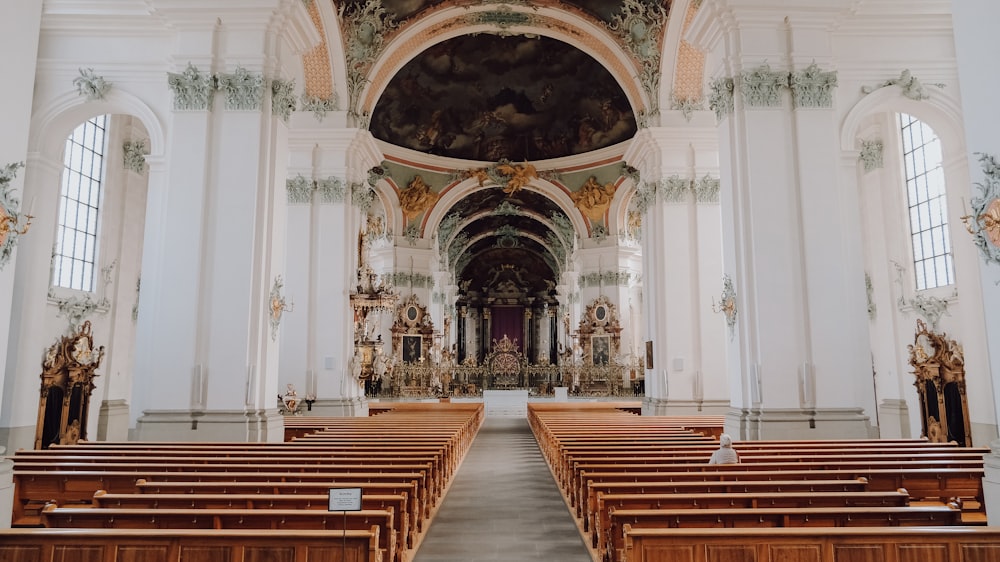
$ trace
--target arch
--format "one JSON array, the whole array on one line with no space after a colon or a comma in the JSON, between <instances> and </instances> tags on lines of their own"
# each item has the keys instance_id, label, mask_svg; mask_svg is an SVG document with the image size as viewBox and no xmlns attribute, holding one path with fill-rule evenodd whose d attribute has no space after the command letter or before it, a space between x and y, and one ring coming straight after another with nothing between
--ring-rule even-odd
<instances>
[{"instance_id":1,"label":"arch","mask_svg":"<svg viewBox=\"0 0 1000 562\"><path fill-rule=\"evenodd\" d=\"M522 33L544 36L568 43L585 52L606 68L622 88L635 113L651 106L644 90L637 79L640 73L631 60L604 29L575 14L551 8L512 5L505 5L514 13L526 14L533 23L526 26L516 26ZM358 97L359 107L353 109L359 114L371 114L378 100L393 77L413 58L432 46L457 36L496 32L496 28L485 24L469 25L470 14L489 10L489 6L477 7L448 7L412 23L393 39L368 71L367 85ZM591 40L581 40L580 35Z\"/></svg>"},{"instance_id":2,"label":"arch","mask_svg":"<svg viewBox=\"0 0 1000 562\"><path fill-rule=\"evenodd\" d=\"M60 153L67 138L77 125L97 115L108 114L125 114L138 118L145 128L150 140L150 158L163 158L166 146L166 139L163 123L150 106L136 96L117 88L112 88L106 95L104 100L88 101L73 93L67 93L55 98L33 115L28 145L29 151L44 154Z\"/></svg>"},{"instance_id":3,"label":"arch","mask_svg":"<svg viewBox=\"0 0 1000 562\"><path fill-rule=\"evenodd\" d=\"M840 143L842 151L853 152L858 150L857 141L864 127L865 119L879 113L907 113L916 117L930 126L940 138L947 151L944 159L965 153L964 140L959 126L962 122L961 111L957 101L935 88L927 90L931 97L925 100L917 101L903 96L897 87L886 86L867 94L848 111L842 122L840 133Z\"/></svg>"}]
</instances>

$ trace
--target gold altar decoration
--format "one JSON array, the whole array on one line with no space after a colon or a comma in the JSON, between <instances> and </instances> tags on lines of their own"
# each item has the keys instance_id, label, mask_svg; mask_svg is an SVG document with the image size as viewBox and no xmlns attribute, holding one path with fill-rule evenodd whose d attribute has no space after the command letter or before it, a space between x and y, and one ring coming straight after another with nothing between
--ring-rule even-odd
<instances>
[{"instance_id":1,"label":"gold altar decoration","mask_svg":"<svg viewBox=\"0 0 1000 562\"><path fill-rule=\"evenodd\" d=\"M971 446L970 423L964 365L964 353L961 345L946 336L929 330L925 322L918 319L914 343L907 346L909 353L909 361L916 379L914 384L919 394L923 435L933 442L955 442L960 446Z\"/></svg>"},{"instance_id":2,"label":"gold altar decoration","mask_svg":"<svg viewBox=\"0 0 1000 562\"><path fill-rule=\"evenodd\" d=\"M398 298L387 282L376 274L368 265L363 270L359 270L356 290L351 292L350 301L354 314L355 332L354 336L355 352L351 367L353 376L360 380L366 380L374 375L374 362L376 345L380 345L380 336L378 341L374 340L375 323L379 314L393 309Z\"/></svg>"},{"instance_id":3,"label":"gold altar decoration","mask_svg":"<svg viewBox=\"0 0 1000 562\"><path fill-rule=\"evenodd\" d=\"M91 321L85 321L77 332L63 336L47 350L42 362L41 385L34 449L44 449L53 444L74 444L86 438L87 419L91 394L95 387L93 382L104 355L104 347L95 348L91 331Z\"/></svg>"}]
</instances>

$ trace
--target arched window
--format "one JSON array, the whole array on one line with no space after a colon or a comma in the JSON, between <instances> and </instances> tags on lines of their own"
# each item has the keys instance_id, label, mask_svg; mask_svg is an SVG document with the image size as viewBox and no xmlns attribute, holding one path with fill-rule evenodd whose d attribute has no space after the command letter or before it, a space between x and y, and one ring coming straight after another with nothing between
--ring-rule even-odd
<instances>
[{"instance_id":1,"label":"arched window","mask_svg":"<svg viewBox=\"0 0 1000 562\"><path fill-rule=\"evenodd\" d=\"M902 141L904 174L908 203L910 233L913 256L915 284L918 291L954 284L954 272L947 218L946 194L940 140L929 126L912 116L900 113L900 126Z\"/></svg>"},{"instance_id":2,"label":"arched window","mask_svg":"<svg viewBox=\"0 0 1000 562\"><path fill-rule=\"evenodd\" d=\"M98 237L98 217L101 200L108 115L101 115L93 118L78 126L67 139L65 148L57 235L54 252L52 271L52 283L57 286L84 291L93 291Z\"/></svg>"}]
</instances>

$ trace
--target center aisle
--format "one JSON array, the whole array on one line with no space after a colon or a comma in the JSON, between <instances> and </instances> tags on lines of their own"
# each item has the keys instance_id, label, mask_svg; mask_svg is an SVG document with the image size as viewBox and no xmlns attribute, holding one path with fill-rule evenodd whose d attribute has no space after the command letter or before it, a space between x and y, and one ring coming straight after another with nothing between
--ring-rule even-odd
<instances>
[{"instance_id":1,"label":"center aisle","mask_svg":"<svg viewBox=\"0 0 1000 562\"><path fill-rule=\"evenodd\" d=\"M591 558L570 512L540 452L525 418L487 417L417 551L414 562L540 561L551 562L590 562Z\"/></svg>"}]
</instances>

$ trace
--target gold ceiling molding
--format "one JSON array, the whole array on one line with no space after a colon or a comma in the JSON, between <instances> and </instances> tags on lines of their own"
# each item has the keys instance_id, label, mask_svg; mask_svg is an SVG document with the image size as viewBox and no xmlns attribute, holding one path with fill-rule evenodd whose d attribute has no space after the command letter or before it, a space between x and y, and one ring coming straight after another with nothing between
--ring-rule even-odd
<instances>
[{"instance_id":1,"label":"gold ceiling molding","mask_svg":"<svg viewBox=\"0 0 1000 562\"><path fill-rule=\"evenodd\" d=\"M321 43L303 55L304 81L304 92L308 96L320 99L331 99L334 95L330 56L328 47L327 38L320 15L317 2L308 2L307 8L311 18L322 39Z\"/></svg>"},{"instance_id":2,"label":"gold ceiling molding","mask_svg":"<svg viewBox=\"0 0 1000 562\"><path fill-rule=\"evenodd\" d=\"M532 12L532 29L549 31L548 36L575 46L594 57L618 82L633 106L634 113L640 114L650 106L637 77L641 70L634 62L631 66L625 63L634 59L615 45L613 38L604 31L600 35L552 15ZM355 108L358 114L371 114L381 94L398 71L414 56L434 44L456 36L454 29L468 25L468 10L455 10L455 15L419 30L411 31L419 22L407 27L402 34L407 37L397 44L398 36L390 41L381 60L377 62L373 73L368 76L368 84L359 107Z\"/></svg>"}]
</instances>

